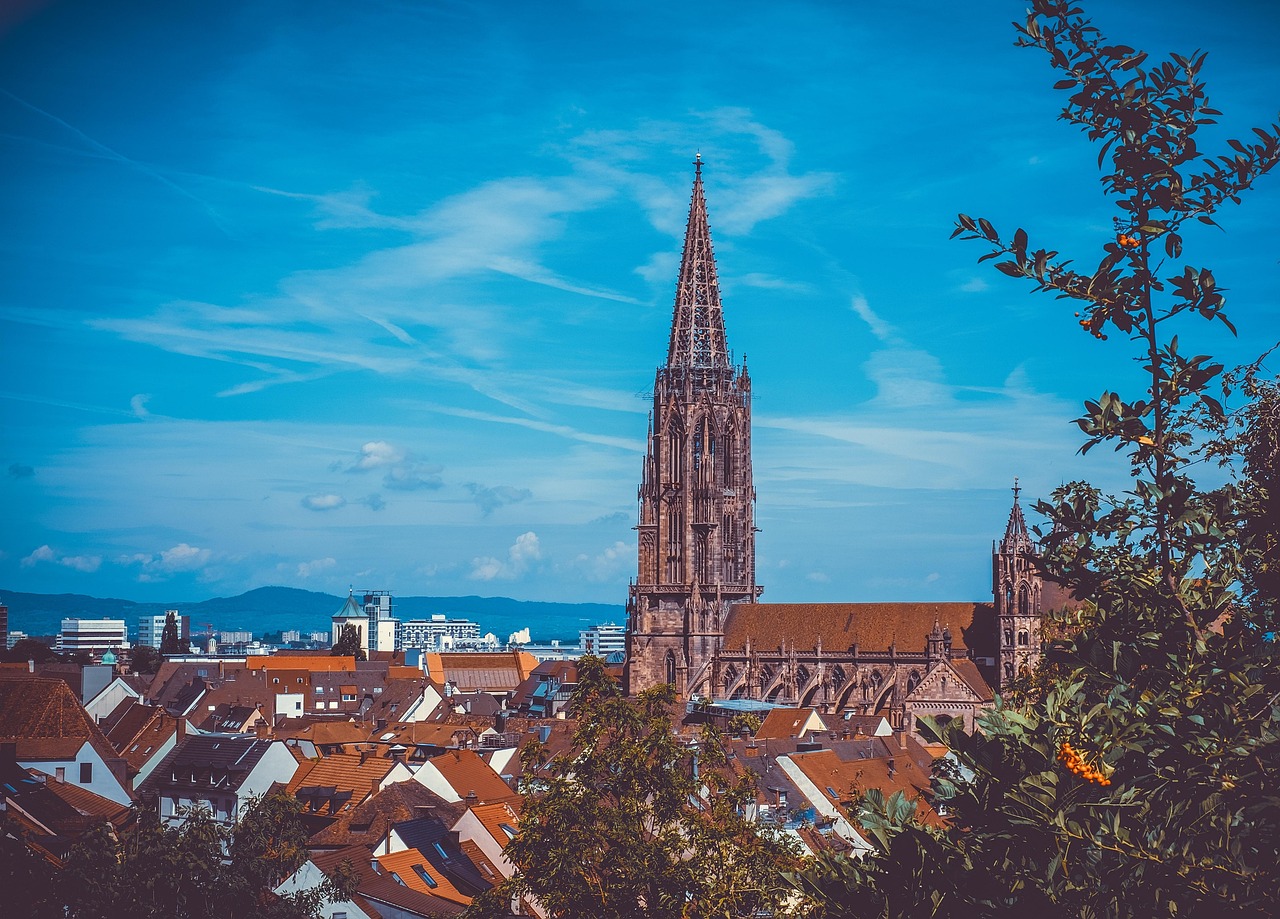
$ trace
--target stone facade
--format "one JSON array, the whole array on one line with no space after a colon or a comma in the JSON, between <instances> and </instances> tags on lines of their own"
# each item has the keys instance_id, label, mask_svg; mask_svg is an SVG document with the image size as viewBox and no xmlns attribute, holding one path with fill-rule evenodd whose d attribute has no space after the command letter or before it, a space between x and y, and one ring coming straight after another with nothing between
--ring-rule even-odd
<instances>
[{"instance_id":1,"label":"stone facade","mask_svg":"<svg viewBox=\"0 0 1280 919\"><path fill-rule=\"evenodd\" d=\"M630 589L626 643L626 685L631 693L662 683L672 684L682 698L752 699L837 712L886 715L897 730L924 715L960 720L972 728L974 713L993 701L992 685L1002 685L1040 658L1040 611L1057 593L1044 583L1030 560L1034 551L1016 494L1004 538L993 547L993 602L776 604L757 602L763 588L755 583L754 492L751 467L750 382L745 365L735 366L728 351L699 162L696 170L666 364L656 373L647 449L639 491L638 574Z\"/></svg>"},{"instance_id":2,"label":"stone facade","mask_svg":"<svg viewBox=\"0 0 1280 919\"><path fill-rule=\"evenodd\" d=\"M723 643L723 623L731 603L754 600L760 590L755 583L754 501L750 443L750 380L744 363L736 367L728 350L701 175L701 164L697 163L666 364L656 371L647 450L639 491L638 576L629 589L626 682L633 693L663 682L674 684L681 695L690 692Z\"/></svg>"}]
</instances>

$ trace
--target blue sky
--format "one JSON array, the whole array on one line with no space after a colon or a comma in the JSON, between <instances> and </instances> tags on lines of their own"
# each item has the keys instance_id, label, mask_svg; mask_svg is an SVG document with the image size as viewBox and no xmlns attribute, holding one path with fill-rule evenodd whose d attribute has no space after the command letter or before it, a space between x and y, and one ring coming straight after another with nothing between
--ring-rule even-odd
<instances>
[{"instance_id":1,"label":"blue sky","mask_svg":"<svg viewBox=\"0 0 1280 919\"><path fill-rule=\"evenodd\" d=\"M0 585L19 590L191 601L273 583L338 593L351 584L409 594L471 594L622 603L635 568L635 503L653 371L664 355L695 151L701 151L731 349L748 357L753 381L759 578L770 601L979 599L989 594L989 542L1003 530L1015 474L1032 498L1073 477L1123 484L1114 460L1077 457L1076 410L1084 398L1137 379L1126 341L1096 342L1076 328L1070 308L975 263L983 249L948 238L957 211L983 216L1090 264L1110 237L1110 212L1086 138L1056 118L1062 100L1041 54L1011 44L1022 3L513 3L166 2L28 2L0 18L0 322L4 375L0 388ZM1206 131L1205 151L1274 119L1280 103L1280 14L1270 1L1091 3L1107 36L1152 52L1209 50L1205 77L1225 130ZM1280 177L1272 176L1220 220L1228 232L1191 230L1186 253L1215 271L1242 336L1198 324L1182 330L1190 346L1241 363L1280 337Z\"/></svg>"}]
</instances>

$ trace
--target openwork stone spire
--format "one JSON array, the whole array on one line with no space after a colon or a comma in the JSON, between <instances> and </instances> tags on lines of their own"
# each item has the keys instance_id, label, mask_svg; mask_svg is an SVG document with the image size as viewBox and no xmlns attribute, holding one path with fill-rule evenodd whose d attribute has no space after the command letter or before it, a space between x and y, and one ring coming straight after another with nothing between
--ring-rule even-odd
<instances>
[{"instance_id":1,"label":"openwork stone spire","mask_svg":"<svg viewBox=\"0 0 1280 919\"><path fill-rule=\"evenodd\" d=\"M1015 476L1013 488L1014 499L1002 544L1011 546L1016 545L1022 546L1030 543L1030 537L1018 499L1020 487Z\"/></svg>"},{"instance_id":2,"label":"openwork stone spire","mask_svg":"<svg viewBox=\"0 0 1280 919\"><path fill-rule=\"evenodd\" d=\"M701 175L700 153L695 161L695 177L675 301L667 364L668 368L723 369L730 366L714 256Z\"/></svg>"},{"instance_id":3,"label":"openwork stone spire","mask_svg":"<svg viewBox=\"0 0 1280 919\"><path fill-rule=\"evenodd\" d=\"M724 637L723 626L730 604L755 601L761 589L755 582L754 491L751 462L751 383L745 366L734 368L728 352L698 158L666 365L656 368L647 451L639 489L638 564L628 603L626 684L633 693L661 683L672 684L679 695L712 694L724 687L715 668Z\"/></svg>"}]
</instances>

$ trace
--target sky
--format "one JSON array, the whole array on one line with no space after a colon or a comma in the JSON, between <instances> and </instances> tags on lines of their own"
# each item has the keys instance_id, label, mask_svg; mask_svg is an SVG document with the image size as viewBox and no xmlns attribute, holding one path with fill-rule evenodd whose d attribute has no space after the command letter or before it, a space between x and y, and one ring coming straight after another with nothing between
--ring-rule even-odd
<instances>
[{"instance_id":1,"label":"sky","mask_svg":"<svg viewBox=\"0 0 1280 919\"><path fill-rule=\"evenodd\" d=\"M1131 392L1140 381L1129 341L1096 342L1076 326L1071 307L978 263L979 244L948 239L958 212L981 216L1089 266L1113 237L1093 146L1057 116L1064 98L1042 53L1012 44L1022 2L452 2L25 2L0 13L0 587L157 601L206 599L267 585L622 604L635 569L636 500L654 370L664 360L695 155L700 151L730 347L752 372L759 581L767 601L978 600L990 596L990 543L1004 531L1016 475L1029 502L1074 478L1123 489L1125 472L1113 456L1077 454L1079 405L1108 387ZM1273 122L1280 107L1280 7L1265 0L1094 2L1094 21L1110 39L1160 54L1208 50L1204 77L1223 126L1204 130L1202 151L1229 152L1224 139ZM1240 336L1196 320L1179 329L1185 348L1245 363L1280 338L1280 176L1270 176L1212 227L1186 233L1189 261L1213 268Z\"/></svg>"}]
</instances>

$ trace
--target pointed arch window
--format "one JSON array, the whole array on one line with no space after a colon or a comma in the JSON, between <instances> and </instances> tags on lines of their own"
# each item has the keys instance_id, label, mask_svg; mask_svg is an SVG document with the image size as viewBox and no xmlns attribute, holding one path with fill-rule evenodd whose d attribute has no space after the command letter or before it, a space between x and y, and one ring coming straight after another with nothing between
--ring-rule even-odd
<instances>
[{"instance_id":1,"label":"pointed arch window","mask_svg":"<svg viewBox=\"0 0 1280 919\"><path fill-rule=\"evenodd\" d=\"M1018 614L1021 616L1029 616L1031 612L1030 595L1027 586L1024 582L1019 588L1018 599Z\"/></svg>"},{"instance_id":2,"label":"pointed arch window","mask_svg":"<svg viewBox=\"0 0 1280 919\"><path fill-rule=\"evenodd\" d=\"M676 682L676 662L674 652L669 649L666 655L666 680L667 684L674 686Z\"/></svg>"},{"instance_id":3,"label":"pointed arch window","mask_svg":"<svg viewBox=\"0 0 1280 919\"><path fill-rule=\"evenodd\" d=\"M1025 629L1018 632L1018 646L1029 646L1029 634Z\"/></svg>"}]
</instances>

